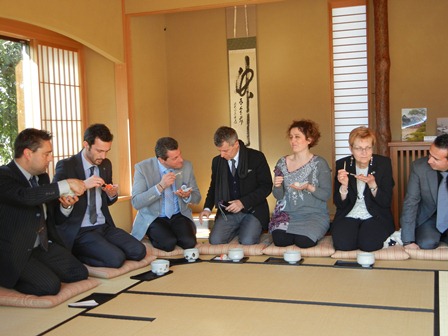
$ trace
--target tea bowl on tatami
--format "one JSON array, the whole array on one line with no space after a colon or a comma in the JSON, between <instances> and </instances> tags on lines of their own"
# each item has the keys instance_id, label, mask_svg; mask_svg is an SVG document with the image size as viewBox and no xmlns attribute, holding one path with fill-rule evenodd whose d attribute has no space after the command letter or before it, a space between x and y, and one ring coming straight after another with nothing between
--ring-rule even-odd
<instances>
[{"instance_id":1,"label":"tea bowl on tatami","mask_svg":"<svg viewBox=\"0 0 448 336\"><path fill-rule=\"evenodd\" d=\"M161 259L157 259L152 262L151 263L151 271L156 274L158 275L162 275L168 272L170 263L169 260Z\"/></svg>"},{"instance_id":2,"label":"tea bowl on tatami","mask_svg":"<svg viewBox=\"0 0 448 336\"><path fill-rule=\"evenodd\" d=\"M363 267L371 267L375 262L375 257L373 253L367 252L361 252L357 254L357 263L359 264Z\"/></svg>"},{"instance_id":3,"label":"tea bowl on tatami","mask_svg":"<svg viewBox=\"0 0 448 336\"><path fill-rule=\"evenodd\" d=\"M231 260L235 262L239 262L244 256L244 252L242 248L230 248L228 252L228 256Z\"/></svg>"},{"instance_id":4,"label":"tea bowl on tatami","mask_svg":"<svg viewBox=\"0 0 448 336\"><path fill-rule=\"evenodd\" d=\"M285 261L291 264L294 264L301 260L301 252L299 251L285 251L283 255Z\"/></svg>"},{"instance_id":5,"label":"tea bowl on tatami","mask_svg":"<svg viewBox=\"0 0 448 336\"><path fill-rule=\"evenodd\" d=\"M199 250L196 248L190 248L184 250L184 258L189 262L194 262L198 259L199 255Z\"/></svg>"}]
</instances>

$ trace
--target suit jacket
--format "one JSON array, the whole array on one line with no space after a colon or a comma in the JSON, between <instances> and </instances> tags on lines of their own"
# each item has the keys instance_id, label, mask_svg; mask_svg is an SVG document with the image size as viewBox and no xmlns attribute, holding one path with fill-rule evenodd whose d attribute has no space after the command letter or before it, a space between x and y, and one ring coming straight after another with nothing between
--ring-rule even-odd
<instances>
[{"instance_id":1,"label":"suit jacket","mask_svg":"<svg viewBox=\"0 0 448 336\"><path fill-rule=\"evenodd\" d=\"M273 185L271 172L265 156L262 152L247 147L240 140L240 161L237 168L237 172L239 176L240 200L244 206L244 211L251 213L259 220L264 230L266 230L269 222L270 214L267 199L272 190ZM211 181L205 202L204 207L212 210L220 200L216 198L216 190L219 184L218 179L222 178L219 170L222 165L228 166L227 160L218 155L212 159L212 172ZM246 163L241 162L241 151L245 151L247 158ZM222 216L218 210L217 216Z\"/></svg>"},{"instance_id":2,"label":"suit jacket","mask_svg":"<svg viewBox=\"0 0 448 336\"><path fill-rule=\"evenodd\" d=\"M138 212L134 221L131 234L136 238L140 240L145 236L149 226L156 218L160 216L163 204L162 197L157 190L157 184L161 181L161 176L159 171L158 160L155 156L135 164L134 180L132 190L132 205ZM193 170L192 164L188 161L184 161L182 169L174 171L182 173L176 179L175 184L176 190L184 184L192 188L190 203L197 204L201 199L201 195L197 185ZM178 197L178 202L181 214L193 221L192 212L188 204Z\"/></svg>"},{"instance_id":3,"label":"suit jacket","mask_svg":"<svg viewBox=\"0 0 448 336\"><path fill-rule=\"evenodd\" d=\"M433 170L428 163L428 158L424 157L416 160L411 165L411 169L409 178L406 189L406 194L403 203L400 222L402 230L401 233L403 242L415 241L415 229L422 224L429 220L436 213L437 207L438 183L439 183L437 171ZM434 226L436 221L434 216Z\"/></svg>"},{"instance_id":4,"label":"suit jacket","mask_svg":"<svg viewBox=\"0 0 448 336\"><path fill-rule=\"evenodd\" d=\"M368 174L374 174L378 189L375 198L367 185L363 194L367 209L372 216L379 218L383 221L389 222L391 227L394 227L393 218L391 208L394 181L392 175L392 167L390 158L383 156L374 154L372 163L368 168ZM346 171L350 173L356 174L356 167L354 161L351 163L351 156L340 159L336 162L336 166L334 182L334 193L333 198L336 209L335 219L339 219L344 217L351 211L355 204L358 196L357 185L357 179L353 176L349 175L349 181L347 198L342 201L339 189L341 185L337 178L337 174L338 170L343 169L345 164Z\"/></svg>"},{"instance_id":5,"label":"suit jacket","mask_svg":"<svg viewBox=\"0 0 448 336\"><path fill-rule=\"evenodd\" d=\"M0 268L0 285L9 288L14 287L26 263L30 256L36 240L39 223L39 218L41 211L41 204L46 204L48 238L54 242L62 243L57 234L54 223L54 207L58 204L59 190L57 183L49 184L49 177L46 173L39 175L39 187L32 188L29 182L13 160L7 165L0 167Z\"/></svg>"},{"instance_id":6,"label":"suit jacket","mask_svg":"<svg viewBox=\"0 0 448 336\"><path fill-rule=\"evenodd\" d=\"M87 191L79 197L79 201L73 205L73 209L69 216L67 217L61 213L58 206L56 213L56 227L60 236L64 242L65 246L71 250L75 239L81 227L82 221L87 210L88 204ZM86 179L82 161L82 151L77 154L69 158L58 161L55 171L55 175L52 181L58 181L73 178L84 180ZM101 197L102 203L101 210L108 224L114 226L115 225L109 210L109 206L116 202L118 198L110 199L104 191L101 191ZM110 160L104 159L102 163L98 166L100 177L104 180L106 184L112 184L112 166Z\"/></svg>"}]
</instances>

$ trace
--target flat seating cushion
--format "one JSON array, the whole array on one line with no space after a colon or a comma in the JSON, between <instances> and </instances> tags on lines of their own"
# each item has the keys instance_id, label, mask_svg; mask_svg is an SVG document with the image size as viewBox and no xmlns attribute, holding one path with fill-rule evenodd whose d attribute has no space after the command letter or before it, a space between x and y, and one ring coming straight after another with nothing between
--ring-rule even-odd
<instances>
[{"instance_id":1,"label":"flat seating cushion","mask_svg":"<svg viewBox=\"0 0 448 336\"><path fill-rule=\"evenodd\" d=\"M146 247L149 254L149 255L157 257L167 257L183 255L183 248L176 246L174 250L169 252L155 248L150 241L146 238L145 237L142 241L143 243Z\"/></svg>"},{"instance_id":2,"label":"flat seating cushion","mask_svg":"<svg viewBox=\"0 0 448 336\"><path fill-rule=\"evenodd\" d=\"M106 279L110 279L118 276L132 271L138 269L148 266L152 261L156 259L156 256L151 255L147 248L147 254L142 260L138 261L126 260L123 265L119 268L97 267L86 265L90 276L100 278Z\"/></svg>"},{"instance_id":3,"label":"flat seating cushion","mask_svg":"<svg viewBox=\"0 0 448 336\"><path fill-rule=\"evenodd\" d=\"M405 260L409 259L409 255L402 245L397 244L393 246L379 250L373 252L376 260ZM337 259L356 259L359 252L363 252L361 250L343 251L338 250L330 257Z\"/></svg>"},{"instance_id":4,"label":"flat seating cushion","mask_svg":"<svg viewBox=\"0 0 448 336\"><path fill-rule=\"evenodd\" d=\"M448 245L444 243L440 243L439 247L435 249L428 250L422 249L406 249L406 251L409 255L411 259L432 260L448 260Z\"/></svg>"},{"instance_id":5,"label":"flat seating cushion","mask_svg":"<svg viewBox=\"0 0 448 336\"><path fill-rule=\"evenodd\" d=\"M276 256L282 255L286 251L296 250L300 251L302 256L307 257L328 257L332 255L335 251L333 247L332 240L331 236L325 236L320 240L319 240L316 246L309 248L300 248L294 245L284 247L280 247L273 244L273 243L267 247L263 250L263 254L267 255Z\"/></svg>"},{"instance_id":6,"label":"flat seating cushion","mask_svg":"<svg viewBox=\"0 0 448 336\"><path fill-rule=\"evenodd\" d=\"M99 279L89 278L88 279L72 283L62 283L60 292L56 295L50 296L39 296L24 294L12 289L7 289L0 286L0 306L26 307L31 308L50 308L58 305L72 298L97 286L102 282Z\"/></svg>"},{"instance_id":7,"label":"flat seating cushion","mask_svg":"<svg viewBox=\"0 0 448 336\"><path fill-rule=\"evenodd\" d=\"M228 250L232 248L242 248L245 256L249 256L262 255L264 249L272 243L272 235L265 233L260 236L260 243L252 245L241 245L238 241L238 237L235 237L230 243L226 244L221 244L213 245L208 242L205 242L197 246L200 254L208 255L215 254L224 254L228 253Z\"/></svg>"}]
</instances>

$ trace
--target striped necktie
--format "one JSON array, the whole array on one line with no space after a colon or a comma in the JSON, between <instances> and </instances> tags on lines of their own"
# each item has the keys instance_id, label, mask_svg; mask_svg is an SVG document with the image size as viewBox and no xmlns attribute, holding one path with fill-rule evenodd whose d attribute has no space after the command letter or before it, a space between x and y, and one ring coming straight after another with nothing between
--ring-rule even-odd
<instances>
[{"instance_id":1,"label":"striped necktie","mask_svg":"<svg viewBox=\"0 0 448 336\"><path fill-rule=\"evenodd\" d=\"M46 224L44 212L43 205L40 205L40 211L36 216L40 217L39 218L39 226L37 232L40 242L40 246L46 251L48 251L48 237ZM29 180L32 186L32 187L36 187L40 186L38 184L35 176L32 176Z\"/></svg>"},{"instance_id":2,"label":"striped necktie","mask_svg":"<svg viewBox=\"0 0 448 336\"><path fill-rule=\"evenodd\" d=\"M91 224L95 224L97 221L97 216L96 197L96 187L89 189L89 216ZM91 166L90 169L90 176L94 176L94 170L95 166Z\"/></svg>"}]
</instances>

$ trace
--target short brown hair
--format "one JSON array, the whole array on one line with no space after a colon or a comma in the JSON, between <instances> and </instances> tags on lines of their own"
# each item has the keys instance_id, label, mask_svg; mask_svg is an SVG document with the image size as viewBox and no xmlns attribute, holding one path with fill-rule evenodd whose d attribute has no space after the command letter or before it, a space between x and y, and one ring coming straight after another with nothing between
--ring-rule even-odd
<instances>
[{"instance_id":1,"label":"short brown hair","mask_svg":"<svg viewBox=\"0 0 448 336\"><path fill-rule=\"evenodd\" d=\"M223 142L228 142L230 146L231 145L232 145L238 140L238 136L237 132L233 128L225 126L220 126L216 131L214 135L214 142L215 146L220 147L223 145Z\"/></svg>"},{"instance_id":2,"label":"short brown hair","mask_svg":"<svg viewBox=\"0 0 448 336\"><path fill-rule=\"evenodd\" d=\"M36 152L42 145L43 141L50 141L52 138L52 134L45 130L41 130L33 128L27 128L20 132L16 138L14 142L14 158L18 158L22 157L25 149L29 149L33 152Z\"/></svg>"},{"instance_id":3,"label":"short brown hair","mask_svg":"<svg viewBox=\"0 0 448 336\"><path fill-rule=\"evenodd\" d=\"M318 124L311 120L303 119L298 121L294 120L290 126L288 128L287 132L287 136L289 136L290 132L293 128L297 128L305 135L306 139L310 141L309 148L311 148L317 145L321 134L320 133Z\"/></svg>"}]
</instances>

